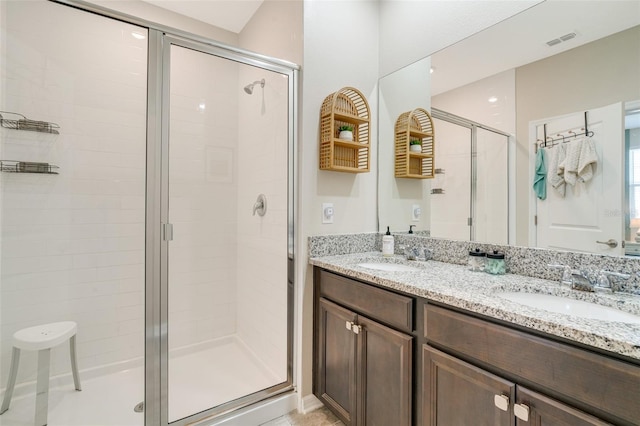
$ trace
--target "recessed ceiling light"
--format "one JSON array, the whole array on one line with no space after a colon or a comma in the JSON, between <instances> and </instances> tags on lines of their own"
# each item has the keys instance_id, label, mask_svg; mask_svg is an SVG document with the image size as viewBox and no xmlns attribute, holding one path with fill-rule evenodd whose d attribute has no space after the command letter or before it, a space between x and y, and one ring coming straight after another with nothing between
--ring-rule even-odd
<instances>
[{"instance_id":1,"label":"recessed ceiling light","mask_svg":"<svg viewBox=\"0 0 640 426\"><path fill-rule=\"evenodd\" d=\"M430 67L430 74L433 74L435 70L435 68L434 67Z\"/></svg>"},{"instance_id":2,"label":"recessed ceiling light","mask_svg":"<svg viewBox=\"0 0 640 426\"><path fill-rule=\"evenodd\" d=\"M491 103L493 103L497 102L498 98L494 96L491 97L487 100Z\"/></svg>"},{"instance_id":3,"label":"recessed ceiling light","mask_svg":"<svg viewBox=\"0 0 640 426\"><path fill-rule=\"evenodd\" d=\"M146 38L147 37L143 34L138 32L132 32L131 35L135 38L139 40L142 40Z\"/></svg>"}]
</instances>

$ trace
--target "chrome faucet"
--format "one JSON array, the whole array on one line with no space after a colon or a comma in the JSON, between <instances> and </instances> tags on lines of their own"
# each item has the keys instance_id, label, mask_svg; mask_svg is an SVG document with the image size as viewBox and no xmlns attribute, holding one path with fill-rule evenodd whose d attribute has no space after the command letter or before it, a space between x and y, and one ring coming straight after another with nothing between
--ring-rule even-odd
<instances>
[{"instance_id":1,"label":"chrome faucet","mask_svg":"<svg viewBox=\"0 0 640 426\"><path fill-rule=\"evenodd\" d=\"M433 250L425 247L412 247L402 246L399 248L403 249L404 256L408 260L412 260L425 261L429 260L433 258Z\"/></svg>"},{"instance_id":2,"label":"chrome faucet","mask_svg":"<svg viewBox=\"0 0 640 426\"><path fill-rule=\"evenodd\" d=\"M615 284L615 279L621 279L625 280L630 278L630 275L628 274L600 270L598 276L596 283L594 287L597 290L602 290L612 292L619 290L619 286Z\"/></svg>"},{"instance_id":3,"label":"chrome faucet","mask_svg":"<svg viewBox=\"0 0 640 426\"><path fill-rule=\"evenodd\" d=\"M571 289L584 291L591 292L595 291L593 282L589 278L589 273L585 270L571 270Z\"/></svg>"},{"instance_id":4,"label":"chrome faucet","mask_svg":"<svg viewBox=\"0 0 640 426\"><path fill-rule=\"evenodd\" d=\"M565 285L571 286L572 282L572 270L569 266L565 265L555 264L548 264L547 266L554 269L562 269L563 271L562 276L560 282Z\"/></svg>"},{"instance_id":5,"label":"chrome faucet","mask_svg":"<svg viewBox=\"0 0 640 426\"><path fill-rule=\"evenodd\" d=\"M590 272L586 269L577 270L565 265L551 265L550 263L549 267L563 270L561 283L567 285L572 289L590 292L602 291L613 292L620 288L611 280L618 279L629 279L630 275L626 274L601 270L596 273Z\"/></svg>"}]
</instances>

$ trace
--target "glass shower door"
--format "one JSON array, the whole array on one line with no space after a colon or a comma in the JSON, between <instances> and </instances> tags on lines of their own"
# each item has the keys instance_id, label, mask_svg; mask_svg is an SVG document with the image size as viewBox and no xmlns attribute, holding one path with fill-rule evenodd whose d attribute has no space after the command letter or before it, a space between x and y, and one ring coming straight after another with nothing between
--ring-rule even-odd
<instances>
[{"instance_id":1,"label":"glass shower door","mask_svg":"<svg viewBox=\"0 0 640 426\"><path fill-rule=\"evenodd\" d=\"M167 326L164 357L166 366L165 385L169 423L200 413L214 414L258 400L273 391L288 387L288 288L287 284L288 162L288 76L283 74L216 55L195 45L176 42L165 48L165 74L168 70L168 100L165 105L169 125L166 143L166 222L164 226L166 245L165 308L163 313Z\"/></svg>"},{"instance_id":2,"label":"glass shower door","mask_svg":"<svg viewBox=\"0 0 640 426\"><path fill-rule=\"evenodd\" d=\"M509 222L509 201L508 162L509 136L505 133L437 109L432 109L438 133L438 148L436 152L436 175L432 182L431 209L431 236L500 244L508 244Z\"/></svg>"},{"instance_id":3,"label":"glass shower door","mask_svg":"<svg viewBox=\"0 0 640 426\"><path fill-rule=\"evenodd\" d=\"M431 237L446 238L461 240L467 240L471 238L469 220L471 216L471 178L471 129L444 120L434 119L434 126L437 130L439 143L436 152L436 167L444 172L436 174L431 184Z\"/></svg>"},{"instance_id":4,"label":"glass shower door","mask_svg":"<svg viewBox=\"0 0 640 426\"><path fill-rule=\"evenodd\" d=\"M503 134L498 133L478 127L476 132L476 163L475 230L475 241L497 244L508 244L508 137Z\"/></svg>"}]
</instances>

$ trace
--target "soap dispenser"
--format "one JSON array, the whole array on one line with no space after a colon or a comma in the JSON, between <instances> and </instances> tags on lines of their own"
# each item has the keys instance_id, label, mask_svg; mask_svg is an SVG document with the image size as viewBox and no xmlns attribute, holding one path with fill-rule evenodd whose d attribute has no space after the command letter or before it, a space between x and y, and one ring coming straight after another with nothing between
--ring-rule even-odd
<instances>
[{"instance_id":1,"label":"soap dispenser","mask_svg":"<svg viewBox=\"0 0 640 426\"><path fill-rule=\"evenodd\" d=\"M394 238L390 232L389 227L389 225L385 234L382 239L382 252L383 256L388 257L393 256L394 252Z\"/></svg>"}]
</instances>

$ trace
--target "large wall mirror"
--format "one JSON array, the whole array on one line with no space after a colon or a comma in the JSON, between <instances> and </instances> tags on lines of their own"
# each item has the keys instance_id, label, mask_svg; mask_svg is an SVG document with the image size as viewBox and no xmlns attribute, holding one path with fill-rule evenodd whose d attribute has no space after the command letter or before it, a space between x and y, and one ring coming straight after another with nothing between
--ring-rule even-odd
<instances>
[{"instance_id":1,"label":"large wall mirror","mask_svg":"<svg viewBox=\"0 0 640 426\"><path fill-rule=\"evenodd\" d=\"M640 116L640 1L568 1L547 0L496 25L381 78L379 86L378 203L379 228L406 232L412 224L417 231L436 237L492 243L563 249L616 255L633 254L640 236L640 171ZM430 109L434 120L436 172L434 179L394 178L394 123L399 114L416 108ZM583 145L595 151L592 178L565 185L564 192L550 184L549 175L544 173L546 194L536 193L532 185L540 150L547 169L556 167L561 150L581 150Z\"/></svg>"}]
</instances>

